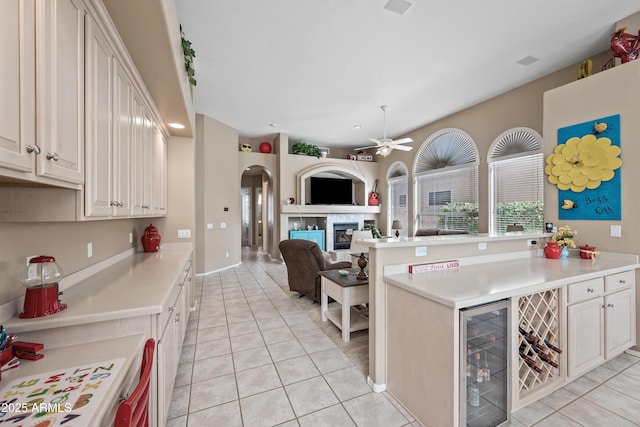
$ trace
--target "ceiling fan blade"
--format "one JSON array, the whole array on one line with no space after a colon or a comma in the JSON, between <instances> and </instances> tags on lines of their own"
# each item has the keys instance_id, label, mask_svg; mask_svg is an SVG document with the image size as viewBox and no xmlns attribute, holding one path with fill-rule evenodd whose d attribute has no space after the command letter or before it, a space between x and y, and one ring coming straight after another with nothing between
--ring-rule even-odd
<instances>
[{"instance_id":1,"label":"ceiling fan blade","mask_svg":"<svg viewBox=\"0 0 640 427\"><path fill-rule=\"evenodd\" d=\"M413 147L400 145L392 145L393 149L397 149L403 151L410 151L414 148Z\"/></svg>"},{"instance_id":2,"label":"ceiling fan blade","mask_svg":"<svg viewBox=\"0 0 640 427\"><path fill-rule=\"evenodd\" d=\"M409 138L401 138L403 139L395 140L392 142L395 144L403 144L413 142L413 139Z\"/></svg>"},{"instance_id":3,"label":"ceiling fan blade","mask_svg":"<svg viewBox=\"0 0 640 427\"><path fill-rule=\"evenodd\" d=\"M384 141L383 141L373 138L368 139L376 144L378 145L376 146L380 146L382 145Z\"/></svg>"},{"instance_id":4,"label":"ceiling fan blade","mask_svg":"<svg viewBox=\"0 0 640 427\"><path fill-rule=\"evenodd\" d=\"M365 149L375 148L379 148L379 146L377 145L375 146L369 146L357 148L354 149L354 151L367 150Z\"/></svg>"}]
</instances>

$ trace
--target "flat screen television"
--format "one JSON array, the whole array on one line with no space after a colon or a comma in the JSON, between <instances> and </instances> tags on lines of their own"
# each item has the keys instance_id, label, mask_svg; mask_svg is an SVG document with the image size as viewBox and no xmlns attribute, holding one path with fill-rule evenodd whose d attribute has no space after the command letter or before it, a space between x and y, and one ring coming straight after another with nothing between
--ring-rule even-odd
<instances>
[{"instance_id":1,"label":"flat screen television","mask_svg":"<svg viewBox=\"0 0 640 427\"><path fill-rule=\"evenodd\" d=\"M351 205L353 201L352 192L352 180L350 179L315 177L310 177L310 204L317 205Z\"/></svg>"}]
</instances>

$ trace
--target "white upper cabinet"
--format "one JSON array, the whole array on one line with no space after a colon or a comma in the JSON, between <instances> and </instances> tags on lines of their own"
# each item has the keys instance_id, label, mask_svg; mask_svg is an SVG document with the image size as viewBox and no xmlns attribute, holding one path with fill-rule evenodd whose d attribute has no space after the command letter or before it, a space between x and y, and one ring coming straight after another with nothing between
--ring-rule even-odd
<instances>
[{"instance_id":1,"label":"white upper cabinet","mask_svg":"<svg viewBox=\"0 0 640 427\"><path fill-rule=\"evenodd\" d=\"M35 64L34 17L35 9L33 1L1 1L0 6L0 53L3 59L0 63L0 129L0 167L13 171L32 173L34 168L37 149L35 137Z\"/></svg>"},{"instance_id":2,"label":"white upper cabinet","mask_svg":"<svg viewBox=\"0 0 640 427\"><path fill-rule=\"evenodd\" d=\"M38 157L37 174L43 176L80 184L84 182L84 70L85 8L80 0L38 0L36 11L36 83L37 105L36 138L42 152Z\"/></svg>"},{"instance_id":3,"label":"white upper cabinet","mask_svg":"<svg viewBox=\"0 0 640 427\"><path fill-rule=\"evenodd\" d=\"M112 212L112 143L113 135L112 116L113 68L114 58L110 45L91 17L87 17L86 31L86 168L87 179L85 185L85 216L109 216Z\"/></svg>"},{"instance_id":4,"label":"white upper cabinet","mask_svg":"<svg viewBox=\"0 0 640 427\"><path fill-rule=\"evenodd\" d=\"M132 171L131 160L132 156L133 120L133 88L129 78L120 63L116 60L114 75L114 94L113 127L112 156L113 163L112 170L112 203L114 216L127 216L132 214Z\"/></svg>"}]
</instances>

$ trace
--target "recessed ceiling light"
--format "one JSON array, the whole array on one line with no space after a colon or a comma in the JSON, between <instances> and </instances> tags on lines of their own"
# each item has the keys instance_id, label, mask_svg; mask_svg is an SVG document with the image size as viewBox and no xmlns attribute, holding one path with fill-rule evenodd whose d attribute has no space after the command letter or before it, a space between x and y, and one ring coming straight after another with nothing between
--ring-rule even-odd
<instances>
[{"instance_id":1,"label":"recessed ceiling light","mask_svg":"<svg viewBox=\"0 0 640 427\"><path fill-rule=\"evenodd\" d=\"M184 129L185 127L185 126L179 123L169 123L168 126L175 129Z\"/></svg>"},{"instance_id":2,"label":"recessed ceiling light","mask_svg":"<svg viewBox=\"0 0 640 427\"><path fill-rule=\"evenodd\" d=\"M353 128L356 129L360 129L363 127L360 125L354 125Z\"/></svg>"},{"instance_id":3,"label":"recessed ceiling light","mask_svg":"<svg viewBox=\"0 0 640 427\"><path fill-rule=\"evenodd\" d=\"M274 128L278 126L278 124L276 123L270 123L269 125L270 127L274 127Z\"/></svg>"},{"instance_id":4,"label":"recessed ceiling light","mask_svg":"<svg viewBox=\"0 0 640 427\"><path fill-rule=\"evenodd\" d=\"M527 66L539 60L540 59L532 56L527 56L516 62L524 66Z\"/></svg>"}]
</instances>

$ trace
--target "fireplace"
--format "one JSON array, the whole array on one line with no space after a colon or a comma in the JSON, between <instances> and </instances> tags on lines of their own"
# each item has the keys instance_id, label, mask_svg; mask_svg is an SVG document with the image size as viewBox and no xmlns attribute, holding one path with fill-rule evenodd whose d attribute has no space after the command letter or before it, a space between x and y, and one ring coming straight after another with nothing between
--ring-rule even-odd
<instances>
[{"instance_id":1,"label":"fireplace","mask_svg":"<svg viewBox=\"0 0 640 427\"><path fill-rule=\"evenodd\" d=\"M345 249L349 249L351 242L351 238L353 230L358 230L358 222L353 223L333 223L333 250Z\"/></svg>"}]
</instances>

